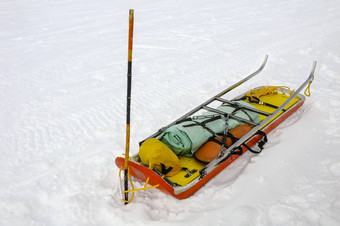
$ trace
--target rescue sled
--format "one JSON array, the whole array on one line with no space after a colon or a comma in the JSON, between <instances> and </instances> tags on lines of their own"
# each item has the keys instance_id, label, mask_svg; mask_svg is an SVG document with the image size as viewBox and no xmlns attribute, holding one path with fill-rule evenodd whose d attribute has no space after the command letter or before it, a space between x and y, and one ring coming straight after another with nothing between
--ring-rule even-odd
<instances>
[{"instance_id":1,"label":"rescue sled","mask_svg":"<svg viewBox=\"0 0 340 226\"><path fill-rule=\"evenodd\" d=\"M229 100L223 96L238 87L261 72L267 63L268 56L266 56L263 63L260 68L240 81L219 93L194 109L140 142L140 145L149 140L155 138L159 139L165 131L172 127L184 122L192 122L196 120L198 115L205 112L209 112L209 117L227 120L233 120L241 125L243 125L235 132L228 128L228 122L222 133L216 133L205 128L206 124L195 122L198 126L211 132L211 138L202 145L192 156L180 155L178 157L181 167L175 174L168 175L168 170L166 166L161 169L142 163L140 154L138 153L131 157L128 163L128 169L130 174L134 177L146 183L150 187L154 187L178 199L184 199L192 195L210 180L248 150L258 154L267 140L266 135L301 107L305 100L305 96L300 93L305 88L305 95L309 96L309 88L314 78L314 73L317 62L314 62L309 76L297 89L293 91L286 87L267 86L255 88L234 98ZM124 169L124 157L117 157L115 162L120 169ZM235 109L231 113L227 113L217 106L226 106ZM208 149L214 147L213 139L218 141L218 151L214 153ZM237 116L236 111L244 112L250 118ZM259 115L258 120L252 120L249 116L250 113ZM241 131L242 126L247 128ZM248 104L241 104L244 102ZM136 190L128 191L132 192Z\"/></svg>"}]
</instances>

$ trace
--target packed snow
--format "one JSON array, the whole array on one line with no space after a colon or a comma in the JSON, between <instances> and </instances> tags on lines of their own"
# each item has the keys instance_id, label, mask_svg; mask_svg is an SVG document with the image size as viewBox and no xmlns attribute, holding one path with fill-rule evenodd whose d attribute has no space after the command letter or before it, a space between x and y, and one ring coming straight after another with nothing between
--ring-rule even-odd
<instances>
[{"instance_id":1,"label":"packed snow","mask_svg":"<svg viewBox=\"0 0 340 226\"><path fill-rule=\"evenodd\" d=\"M296 1L248 0L231 1L183 0L146 1L128 0L1 0L0 6L0 225L56 225L276 225L340 225L340 42L340 2L336 0L313 1L303 0ZM131 134L131 154L138 153L138 142L214 95L257 69L267 53L269 60L263 72L231 93L230 97L260 85L284 85L296 89L309 75L314 60L318 61L314 80L311 87L311 95L302 107L269 135L269 141L260 155L245 154L188 199L178 200L155 189L137 192L132 203L124 206L121 200L120 181L114 159L125 151L125 132L128 14L130 8L135 10ZM144 185L134 179L135 187Z\"/></svg>"}]
</instances>

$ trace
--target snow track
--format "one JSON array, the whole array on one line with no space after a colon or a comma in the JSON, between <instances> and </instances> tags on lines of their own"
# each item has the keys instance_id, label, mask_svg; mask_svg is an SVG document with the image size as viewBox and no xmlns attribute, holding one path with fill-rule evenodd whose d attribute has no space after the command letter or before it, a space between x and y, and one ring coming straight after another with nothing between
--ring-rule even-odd
<instances>
[{"instance_id":1,"label":"snow track","mask_svg":"<svg viewBox=\"0 0 340 226\"><path fill-rule=\"evenodd\" d=\"M160 1L65 0L57 1L41 0L2 0L0 6L0 225L234 225L340 225L340 155L338 151L340 142L340 90L340 43L340 4L338 0L327 0L318 2L285 0L277 2L267 0L215 1L192 0L176 1L172 0ZM266 148L260 155L246 154L225 170L189 199L179 201L156 190L138 192L132 205L123 206L121 201L118 171L114 164L115 157L124 153L128 14L128 8L135 8L135 25L133 62L131 154L138 152L138 142L257 68L266 54L270 55L268 63L262 74L230 94L231 96L259 85L287 85L294 88L304 80L309 73L313 60L319 60L311 89L312 95L301 108L271 134ZM136 181L136 187L143 185Z\"/></svg>"}]
</instances>

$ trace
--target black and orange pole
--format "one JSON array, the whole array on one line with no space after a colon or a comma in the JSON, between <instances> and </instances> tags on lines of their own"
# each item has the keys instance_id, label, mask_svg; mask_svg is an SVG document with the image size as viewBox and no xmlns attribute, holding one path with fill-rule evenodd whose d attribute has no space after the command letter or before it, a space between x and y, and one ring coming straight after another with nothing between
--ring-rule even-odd
<instances>
[{"instance_id":1,"label":"black and orange pole","mask_svg":"<svg viewBox=\"0 0 340 226\"><path fill-rule=\"evenodd\" d=\"M128 62L127 83L127 102L126 123L126 147L125 154L124 175L124 190L128 192L128 166L129 157L130 135L130 116L131 96L131 92L132 70L132 55L133 35L134 13L134 9L130 9L129 12L129 27L128 48ZM128 193L126 192L125 191L124 196L125 204L129 203L128 202Z\"/></svg>"}]
</instances>

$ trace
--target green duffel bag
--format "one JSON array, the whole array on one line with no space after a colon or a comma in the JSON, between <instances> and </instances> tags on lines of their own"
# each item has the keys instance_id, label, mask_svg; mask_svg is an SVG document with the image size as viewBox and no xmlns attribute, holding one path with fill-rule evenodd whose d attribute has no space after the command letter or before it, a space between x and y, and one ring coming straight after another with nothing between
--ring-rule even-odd
<instances>
[{"instance_id":1,"label":"green duffel bag","mask_svg":"<svg viewBox=\"0 0 340 226\"><path fill-rule=\"evenodd\" d=\"M168 146L176 155L181 156L192 157L195 152L206 142L213 136L213 133L218 134L224 132L226 125L226 118L222 116L212 112L205 112L207 113L195 117L191 120L182 122L178 124L172 126L163 131L158 137L158 139ZM245 109L240 110L228 105L222 105L216 108L226 113L230 113L234 112L233 115L237 116L244 119L249 120L256 123L260 123L260 116L256 113ZM232 129L242 124L242 122L229 118L228 121L228 129ZM251 105L243 101L235 101L238 103L250 107L254 107Z\"/></svg>"}]
</instances>

